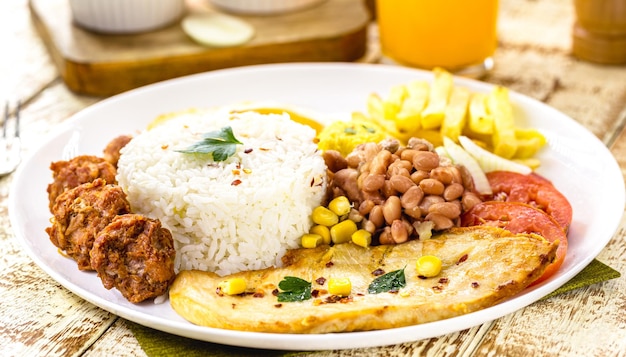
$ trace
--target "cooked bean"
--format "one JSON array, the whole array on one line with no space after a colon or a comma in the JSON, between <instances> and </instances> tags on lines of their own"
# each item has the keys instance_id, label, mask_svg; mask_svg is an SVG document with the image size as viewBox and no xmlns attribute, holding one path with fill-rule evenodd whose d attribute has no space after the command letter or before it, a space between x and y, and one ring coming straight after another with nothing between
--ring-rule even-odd
<instances>
[{"instance_id":1,"label":"cooked bean","mask_svg":"<svg viewBox=\"0 0 626 357\"><path fill-rule=\"evenodd\" d=\"M410 208L405 208L403 211L404 214L414 219L420 219L421 217L422 212L418 205L414 207Z\"/></svg>"},{"instance_id":2,"label":"cooked bean","mask_svg":"<svg viewBox=\"0 0 626 357\"><path fill-rule=\"evenodd\" d=\"M443 183L435 179L429 178L422 180L419 184L420 188L424 191L425 194L438 195L442 195L444 191L445 187Z\"/></svg>"},{"instance_id":3,"label":"cooked bean","mask_svg":"<svg viewBox=\"0 0 626 357\"><path fill-rule=\"evenodd\" d=\"M335 150L325 150L322 155L326 165L331 172L336 172L340 170L348 167L348 163L346 159L341 155L341 153Z\"/></svg>"},{"instance_id":4,"label":"cooked bean","mask_svg":"<svg viewBox=\"0 0 626 357\"><path fill-rule=\"evenodd\" d=\"M381 174L368 174L363 180L362 184L362 188L364 191L373 192L378 190L381 189L385 181L385 175Z\"/></svg>"},{"instance_id":5,"label":"cooked bean","mask_svg":"<svg viewBox=\"0 0 626 357\"><path fill-rule=\"evenodd\" d=\"M370 172L373 174L385 174L387 170L388 165L390 164L391 154L388 150L382 150L374 157L370 165Z\"/></svg>"},{"instance_id":6,"label":"cooked bean","mask_svg":"<svg viewBox=\"0 0 626 357\"><path fill-rule=\"evenodd\" d=\"M446 185L451 184L455 179L455 174L453 171L453 166L440 166L430 171L430 177L439 181ZM460 173L459 176L460 179Z\"/></svg>"},{"instance_id":7,"label":"cooked bean","mask_svg":"<svg viewBox=\"0 0 626 357\"><path fill-rule=\"evenodd\" d=\"M362 191L362 196L363 200L369 200L373 202L378 205L379 204L383 204L385 200L381 192L377 191L373 192L366 191Z\"/></svg>"},{"instance_id":8,"label":"cooked bean","mask_svg":"<svg viewBox=\"0 0 626 357\"><path fill-rule=\"evenodd\" d=\"M373 234L374 234L377 228L374 223L369 220L365 219L362 223L361 225L362 229L364 229L369 232Z\"/></svg>"},{"instance_id":9,"label":"cooked bean","mask_svg":"<svg viewBox=\"0 0 626 357\"><path fill-rule=\"evenodd\" d=\"M400 157L401 159L410 162L412 165L414 155L416 154L418 150L405 148L402 152L401 150Z\"/></svg>"},{"instance_id":10,"label":"cooked bean","mask_svg":"<svg viewBox=\"0 0 626 357\"><path fill-rule=\"evenodd\" d=\"M380 205L375 205L371 210L369 214L368 218L378 229L378 227L382 227L385 221L385 219L383 213L383 207Z\"/></svg>"},{"instance_id":11,"label":"cooked bean","mask_svg":"<svg viewBox=\"0 0 626 357\"><path fill-rule=\"evenodd\" d=\"M356 181L358 176L357 170L348 168L337 171L333 177L333 184L340 188L344 191L347 197L353 202L361 202L361 191L358 189Z\"/></svg>"},{"instance_id":12,"label":"cooked bean","mask_svg":"<svg viewBox=\"0 0 626 357\"><path fill-rule=\"evenodd\" d=\"M422 190L419 186L415 185L411 187L400 197L401 205L404 209L412 209L418 206L424 196L424 192Z\"/></svg>"},{"instance_id":13,"label":"cooked bean","mask_svg":"<svg viewBox=\"0 0 626 357\"><path fill-rule=\"evenodd\" d=\"M401 193L405 193L406 192L412 187L416 187L415 183L409 178L405 176L399 175L395 175L397 176L392 176L389 180L390 183L392 187L396 190Z\"/></svg>"},{"instance_id":14,"label":"cooked bean","mask_svg":"<svg viewBox=\"0 0 626 357\"><path fill-rule=\"evenodd\" d=\"M418 151L413 158L413 165L416 170L422 170L429 171L439 166L439 157L437 153L429 151Z\"/></svg>"},{"instance_id":15,"label":"cooked bean","mask_svg":"<svg viewBox=\"0 0 626 357\"><path fill-rule=\"evenodd\" d=\"M414 183L419 184L422 180L430 177L429 172L430 171L421 170L417 170L412 173L410 177Z\"/></svg>"},{"instance_id":16,"label":"cooked bean","mask_svg":"<svg viewBox=\"0 0 626 357\"><path fill-rule=\"evenodd\" d=\"M419 150L427 151L431 151L434 149L432 144L428 141L424 139L413 137L411 138L410 138L407 144L407 147L412 149Z\"/></svg>"},{"instance_id":17,"label":"cooked bean","mask_svg":"<svg viewBox=\"0 0 626 357\"><path fill-rule=\"evenodd\" d=\"M366 199L360 204L359 209L359 213L364 216L369 214L371 210L374 206L375 204L372 200Z\"/></svg>"},{"instance_id":18,"label":"cooked bean","mask_svg":"<svg viewBox=\"0 0 626 357\"><path fill-rule=\"evenodd\" d=\"M461 201L462 207L464 211L467 211L474 207L474 206L482 201L476 194L470 191L465 191L465 192L462 197Z\"/></svg>"},{"instance_id":19,"label":"cooked bean","mask_svg":"<svg viewBox=\"0 0 626 357\"><path fill-rule=\"evenodd\" d=\"M434 229L437 230L443 230L448 229L454 226L454 222L449 218L445 216L438 213L430 213L424 218L427 220L431 220L434 224Z\"/></svg>"},{"instance_id":20,"label":"cooked bean","mask_svg":"<svg viewBox=\"0 0 626 357\"><path fill-rule=\"evenodd\" d=\"M390 178L394 176L403 176L409 178L410 178L410 171L403 167L398 165L394 165L396 166L390 166L387 172L387 177Z\"/></svg>"},{"instance_id":21,"label":"cooked bean","mask_svg":"<svg viewBox=\"0 0 626 357\"><path fill-rule=\"evenodd\" d=\"M407 174L411 172L413 170L413 166L412 161L402 160L403 159L399 159L394 161L389 165L388 174L391 174L392 170L396 168L403 168L407 173Z\"/></svg>"},{"instance_id":22,"label":"cooked bean","mask_svg":"<svg viewBox=\"0 0 626 357\"><path fill-rule=\"evenodd\" d=\"M391 224L391 235L394 242L398 244L406 242L408 239L408 232L406 227L402 220L396 219Z\"/></svg>"},{"instance_id":23,"label":"cooked bean","mask_svg":"<svg viewBox=\"0 0 626 357\"><path fill-rule=\"evenodd\" d=\"M451 202L442 202L436 203L430 205L428 212L431 213L437 213L442 215L448 218L453 219L459 217L461 212L460 207L455 204Z\"/></svg>"},{"instance_id":24,"label":"cooked bean","mask_svg":"<svg viewBox=\"0 0 626 357\"><path fill-rule=\"evenodd\" d=\"M387 224L391 224L395 220L401 219L401 204L399 196L389 196L385 202L382 207L383 216Z\"/></svg>"},{"instance_id":25,"label":"cooked bean","mask_svg":"<svg viewBox=\"0 0 626 357\"><path fill-rule=\"evenodd\" d=\"M364 216L356 209L352 208L349 213L348 215L348 219L352 221L357 223L361 222L364 218Z\"/></svg>"},{"instance_id":26,"label":"cooked bean","mask_svg":"<svg viewBox=\"0 0 626 357\"><path fill-rule=\"evenodd\" d=\"M427 213L429 209L430 206L435 203L445 202L445 201L441 196L433 195L426 195L422 200L419 205L420 210L421 209L423 213Z\"/></svg>"},{"instance_id":27,"label":"cooked bean","mask_svg":"<svg viewBox=\"0 0 626 357\"><path fill-rule=\"evenodd\" d=\"M443 196L446 201L451 201L456 199L462 196L462 195L465 190L461 183L451 183L450 185L446 186L445 190L444 188Z\"/></svg>"},{"instance_id":28,"label":"cooked bean","mask_svg":"<svg viewBox=\"0 0 626 357\"><path fill-rule=\"evenodd\" d=\"M398 192L398 191L394 189L389 180L385 180L385 184L384 182L382 189L382 192L385 197L388 197L397 196Z\"/></svg>"},{"instance_id":29,"label":"cooked bean","mask_svg":"<svg viewBox=\"0 0 626 357\"><path fill-rule=\"evenodd\" d=\"M388 226L383 229L379 236L379 243L382 245L394 245L395 243L391 234L391 228Z\"/></svg>"}]
</instances>

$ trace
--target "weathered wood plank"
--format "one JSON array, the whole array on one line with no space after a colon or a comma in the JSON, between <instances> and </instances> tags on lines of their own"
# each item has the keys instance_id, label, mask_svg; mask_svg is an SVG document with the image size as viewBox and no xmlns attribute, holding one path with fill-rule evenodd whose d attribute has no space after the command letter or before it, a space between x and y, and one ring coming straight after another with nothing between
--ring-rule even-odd
<instances>
[{"instance_id":1,"label":"weathered wood plank","mask_svg":"<svg viewBox=\"0 0 626 357\"><path fill-rule=\"evenodd\" d=\"M146 354L138 343L132 332L128 327L125 320L119 317L110 327L106 333L92 345L89 348L81 357L119 356L132 356L137 357L146 356Z\"/></svg>"}]
</instances>

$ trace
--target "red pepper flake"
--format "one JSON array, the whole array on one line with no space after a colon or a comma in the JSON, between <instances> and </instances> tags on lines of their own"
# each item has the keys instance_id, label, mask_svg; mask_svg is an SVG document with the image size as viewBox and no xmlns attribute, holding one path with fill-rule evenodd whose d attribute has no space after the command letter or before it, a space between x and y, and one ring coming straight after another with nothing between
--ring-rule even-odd
<instances>
[{"instance_id":1,"label":"red pepper flake","mask_svg":"<svg viewBox=\"0 0 626 357\"><path fill-rule=\"evenodd\" d=\"M232 187L233 186L237 186L241 184L242 182L241 180L237 179L231 182Z\"/></svg>"},{"instance_id":2,"label":"red pepper flake","mask_svg":"<svg viewBox=\"0 0 626 357\"><path fill-rule=\"evenodd\" d=\"M311 292L311 296L314 298L315 298L319 297L320 293L321 292L317 289L313 289Z\"/></svg>"},{"instance_id":3,"label":"red pepper flake","mask_svg":"<svg viewBox=\"0 0 626 357\"><path fill-rule=\"evenodd\" d=\"M442 291L443 289L443 287L439 285L435 286L433 286L432 289L436 291Z\"/></svg>"},{"instance_id":4,"label":"red pepper flake","mask_svg":"<svg viewBox=\"0 0 626 357\"><path fill-rule=\"evenodd\" d=\"M274 307L277 308L281 308L283 305L279 303L280 304L275 304Z\"/></svg>"},{"instance_id":5,"label":"red pepper flake","mask_svg":"<svg viewBox=\"0 0 626 357\"><path fill-rule=\"evenodd\" d=\"M272 295L274 296L278 296L279 292L279 291L278 289L274 289L273 291L272 289Z\"/></svg>"},{"instance_id":6,"label":"red pepper flake","mask_svg":"<svg viewBox=\"0 0 626 357\"><path fill-rule=\"evenodd\" d=\"M328 268L329 268L333 266L334 264L331 260L330 262L328 262L324 265Z\"/></svg>"},{"instance_id":7,"label":"red pepper flake","mask_svg":"<svg viewBox=\"0 0 626 357\"><path fill-rule=\"evenodd\" d=\"M379 268L375 270L372 273L372 275L376 276L380 276L385 274L385 271L382 269Z\"/></svg>"},{"instance_id":8,"label":"red pepper flake","mask_svg":"<svg viewBox=\"0 0 626 357\"><path fill-rule=\"evenodd\" d=\"M161 148L163 150L165 150L170 146L166 144L162 145Z\"/></svg>"},{"instance_id":9,"label":"red pepper flake","mask_svg":"<svg viewBox=\"0 0 626 357\"><path fill-rule=\"evenodd\" d=\"M460 257L459 262L458 260L457 265L460 263L464 262L468 259L468 255L466 254L464 254L464 255Z\"/></svg>"},{"instance_id":10,"label":"red pepper flake","mask_svg":"<svg viewBox=\"0 0 626 357\"><path fill-rule=\"evenodd\" d=\"M265 295L266 294L262 291L256 291L252 296L256 298L263 298Z\"/></svg>"},{"instance_id":11,"label":"red pepper flake","mask_svg":"<svg viewBox=\"0 0 626 357\"><path fill-rule=\"evenodd\" d=\"M315 280L317 284L322 285L324 285L326 281L327 280L323 277L320 277Z\"/></svg>"},{"instance_id":12,"label":"red pepper flake","mask_svg":"<svg viewBox=\"0 0 626 357\"><path fill-rule=\"evenodd\" d=\"M331 295L327 297L324 302L327 303L345 303L352 302L353 300L352 296L343 297L341 296L335 295Z\"/></svg>"},{"instance_id":13,"label":"red pepper flake","mask_svg":"<svg viewBox=\"0 0 626 357\"><path fill-rule=\"evenodd\" d=\"M418 278L423 280L428 279L427 277L422 275L418 275Z\"/></svg>"},{"instance_id":14,"label":"red pepper flake","mask_svg":"<svg viewBox=\"0 0 626 357\"><path fill-rule=\"evenodd\" d=\"M447 278L440 278L438 282L441 284L447 284L449 281L449 279Z\"/></svg>"},{"instance_id":15,"label":"red pepper flake","mask_svg":"<svg viewBox=\"0 0 626 357\"><path fill-rule=\"evenodd\" d=\"M471 285L473 288L478 288L480 286L478 282L472 282Z\"/></svg>"},{"instance_id":16,"label":"red pepper flake","mask_svg":"<svg viewBox=\"0 0 626 357\"><path fill-rule=\"evenodd\" d=\"M251 148L247 148L249 149L245 149L244 152L246 154L248 154L252 152L254 150Z\"/></svg>"},{"instance_id":17,"label":"red pepper flake","mask_svg":"<svg viewBox=\"0 0 626 357\"><path fill-rule=\"evenodd\" d=\"M231 305L232 309L235 309L236 305L237 304L233 303Z\"/></svg>"}]
</instances>

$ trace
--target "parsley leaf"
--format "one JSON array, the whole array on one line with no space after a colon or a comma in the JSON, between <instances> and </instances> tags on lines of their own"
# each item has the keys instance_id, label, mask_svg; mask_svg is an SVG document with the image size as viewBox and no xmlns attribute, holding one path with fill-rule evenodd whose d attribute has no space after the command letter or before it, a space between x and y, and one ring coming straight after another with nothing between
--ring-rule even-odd
<instances>
[{"instance_id":1,"label":"parsley leaf","mask_svg":"<svg viewBox=\"0 0 626 357\"><path fill-rule=\"evenodd\" d=\"M212 154L213 160L217 162L224 161L236 153L236 144L243 144L234 135L230 126L221 128L220 130L206 133L202 136L202 140L193 144L184 150L175 150L178 152L190 154Z\"/></svg>"},{"instance_id":2,"label":"parsley leaf","mask_svg":"<svg viewBox=\"0 0 626 357\"><path fill-rule=\"evenodd\" d=\"M278 302L291 302L302 301L307 300L311 298L311 283L305 280L295 277L290 276L286 276L277 286L282 290L278 295Z\"/></svg>"},{"instance_id":3,"label":"parsley leaf","mask_svg":"<svg viewBox=\"0 0 626 357\"><path fill-rule=\"evenodd\" d=\"M344 133L347 135L355 135L357 134L356 130L352 127L348 127L344 129Z\"/></svg>"},{"instance_id":4,"label":"parsley leaf","mask_svg":"<svg viewBox=\"0 0 626 357\"><path fill-rule=\"evenodd\" d=\"M406 286L405 274L404 273L405 268L399 270L393 271L378 277L372 281L368 288L368 293L375 294L384 292L397 291L402 287Z\"/></svg>"}]
</instances>

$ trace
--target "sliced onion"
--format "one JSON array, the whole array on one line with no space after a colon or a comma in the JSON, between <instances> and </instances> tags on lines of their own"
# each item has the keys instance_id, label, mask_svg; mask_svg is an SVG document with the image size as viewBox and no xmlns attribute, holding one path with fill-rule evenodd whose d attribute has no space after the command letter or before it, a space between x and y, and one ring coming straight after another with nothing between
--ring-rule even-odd
<instances>
[{"instance_id":1,"label":"sliced onion","mask_svg":"<svg viewBox=\"0 0 626 357\"><path fill-rule=\"evenodd\" d=\"M185 33L195 41L203 45L214 47L227 47L240 45L249 41L253 36L255 32L254 28L246 22L235 17L218 13L211 12L207 13L196 13L186 16L182 21L181 26Z\"/></svg>"},{"instance_id":2,"label":"sliced onion","mask_svg":"<svg viewBox=\"0 0 626 357\"><path fill-rule=\"evenodd\" d=\"M469 172L473 180L476 191L480 194L484 195L488 195L492 194L492 189L485 174L476 160L466 151L459 145L447 137L443 137L444 146L448 155L452 160L454 164L463 165Z\"/></svg>"},{"instance_id":3,"label":"sliced onion","mask_svg":"<svg viewBox=\"0 0 626 357\"><path fill-rule=\"evenodd\" d=\"M532 172L531 168L522 164L506 159L484 149L475 143L469 138L465 136L460 136L458 139L461 145L470 155L474 157L484 172L501 171L510 171L522 174L528 174Z\"/></svg>"}]
</instances>

